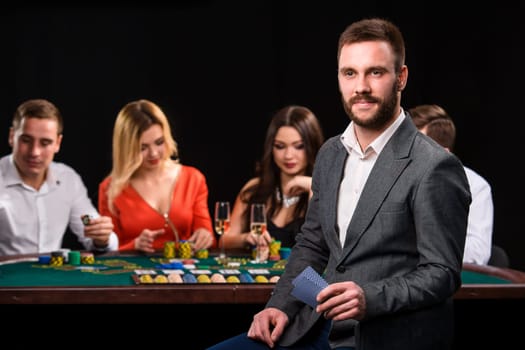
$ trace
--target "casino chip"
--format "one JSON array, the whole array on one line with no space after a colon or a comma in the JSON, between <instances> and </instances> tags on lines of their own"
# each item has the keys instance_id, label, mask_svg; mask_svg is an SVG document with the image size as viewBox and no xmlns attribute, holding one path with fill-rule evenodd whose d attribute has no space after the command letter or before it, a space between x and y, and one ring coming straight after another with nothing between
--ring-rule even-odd
<instances>
[{"instance_id":1,"label":"casino chip","mask_svg":"<svg viewBox=\"0 0 525 350\"><path fill-rule=\"evenodd\" d=\"M213 273L210 279L212 283L225 283L226 281L225 277L222 274L218 273Z\"/></svg>"},{"instance_id":2,"label":"casino chip","mask_svg":"<svg viewBox=\"0 0 525 350\"><path fill-rule=\"evenodd\" d=\"M142 274L144 275L140 275L139 278L140 283L153 283L153 279L151 275L147 274Z\"/></svg>"},{"instance_id":3,"label":"casino chip","mask_svg":"<svg viewBox=\"0 0 525 350\"><path fill-rule=\"evenodd\" d=\"M245 273L241 273L239 277L240 282L247 283L254 283L254 280L252 276L248 273L244 272Z\"/></svg>"},{"instance_id":4,"label":"casino chip","mask_svg":"<svg viewBox=\"0 0 525 350\"><path fill-rule=\"evenodd\" d=\"M269 282L272 283L277 283L277 282L280 278L280 276L279 275L275 275L271 277L270 276Z\"/></svg>"},{"instance_id":5,"label":"casino chip","mask_svg":"<svg viewBox=\"0 0 525 350\"><path fill-rule=\"evenodd\" d=\"M92 216L88 214L86 214L81 216L81 219L84 225L89 225L90 223L90 219L91 221Z\"/></svg>"},{"instance_id":6,"label":"casino chip","mask_svg":"<svg viewBox=\"0 0 525 350\"><path fill-rule=\"evenodd\" d=\"M168 283L168 279L166 275L159 274L158 276L157 274L153 280L156 283Z\"/></svg>"},{"instance_id":7,"label":"casino chip","mask_svg":"<svg viewBox=\"0 0 525 350\"><path fill-rule=\"evenodd\" d=\"M188 241L181 241L179 247L178 252L178 256L182 259L187 259L192 257L192 247L190 242Z\"/></svg>"},{"instance_id":8,"label":"casino chip","mask_svg":"<svg viewBox=\"0 0 525 350\"><path fill-rule=\"evenodd\" d=\"M233 275L226 277L226 282L231 283L240 283L240 281L238 277L234 275Z\"/></svg>"},{"instance_id":9,"label":"casino chip","mask_svg":"<svg viewBox=\"0 0 525 350\"><path fill-rule=\"evenodd\" d=\"M90 252L82 252L80 258L81 256L81 263L84 264L94 264L95 261L94 254Z\"/></svg>"},{"instance_id":10,"label":"casino chip","mask_svg":"<svg viewBox=\"0 0 525 350\"><path fill-rule=\"evenodd\" d=\"M190 273L185 273L182 278L185 284L186 283L196 283L198 282L195 276L196 275L194 275Z\"/></svg>"},{"instance_id":11,"label":"casino chip","mask_svg":"<svg viewBox=\"0 0 525 350\"><path fill-rule=\"evenodd\" d=\"M175 258L176 254L176 243L173 241L169 241L164 243L163 254L165 258L170 259Z\"/></svg>"},{"instance_id":12,"label":"casino chip","mask_svg":"<svg viewBox=\"0 0 525 350\"><path fill-rule=\"evenodd\" d=\"M183 283L183 281L181 275L177 273L170 273L167 278L168 278L169 283Z\"/></svg>"},{"instance_id":13,"label":"casino chip","mask_svg":"<svg viewBox=\"0 0 525 350\"><path fill-rule=\"evenodd\" d=\"M267 283L270 281L268 281L267 277L266 277L262 275L257 275L255 278L255 282L260 283Z\"/></svg>"},{"instance_id":14,"label":"casino chip","mask_svg":"<svg viewBox=\"0 0 525 350\"><path fill-rule=\"evenodd\" d=\"M200 283L211 283L211 280L209 276L205 274L200 274L199 276L198 274L197 281Z\"/></svg>"},{"instance_id":15,"label":"casino chip","mask_svg":"<svg viewBox=\"0 0 525 350\"><path fill-rule=\"evenodd\" d=\"M51 258L49 262L49 265L56 266L62 266L64 262L64 258L63 253L62 251L55 251L51 253Z\"/></svg>"},{"instance_id":16,"label":"casino chip","mask_svg":"<svg viewBox=\"0 0 525 350\"><path fill-rule=\"evenodd\" d=\"M207 259L209 256L209 251L206 249L201 249L197 251L196 252L196 258L199 259Z\"/></svg>"}]
</instances>

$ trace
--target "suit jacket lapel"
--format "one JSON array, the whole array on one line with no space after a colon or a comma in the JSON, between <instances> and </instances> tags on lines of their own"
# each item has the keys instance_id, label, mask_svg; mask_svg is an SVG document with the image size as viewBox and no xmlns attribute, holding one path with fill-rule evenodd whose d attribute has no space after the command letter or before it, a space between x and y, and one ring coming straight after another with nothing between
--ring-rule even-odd
<instances>
[{"instance_id":1,"label":"suit jacket lapel","mask_svg":"<svg viewBox=\"0 0 525 350\"><path fill-rule=\"evenodd\" d=\"M345 163L348 153L340 141L334 144L334 146L336 148L335 155L332 162L331 162L329 171L330 175L327 184L326 192L328 200L324 202L328 205L328 217L326 221L328 223L333 224L331 231L327 235L327 239L330 240L329 244L334 248L333 253L338 257L342 252L342 248L340 243L339 232L337 221L337 207L340 185L344 171Z\"/></svg>"},{"instance_id":2,"label":"suit jacket lapel","mask_svg":"<svg viewBox=\"0 0 525 350\"><path fill-rule=\"evenodd\" d=\"M406 118L389 140L382 151L379 155L366 183L351 220L348 227L344 250L345 255L348 255L353 249L370 223L374 218L393 185L397 180L399 176L410 162L409 153L417 130L415 128L410 119Z\"/></svg>"}]
</instances>

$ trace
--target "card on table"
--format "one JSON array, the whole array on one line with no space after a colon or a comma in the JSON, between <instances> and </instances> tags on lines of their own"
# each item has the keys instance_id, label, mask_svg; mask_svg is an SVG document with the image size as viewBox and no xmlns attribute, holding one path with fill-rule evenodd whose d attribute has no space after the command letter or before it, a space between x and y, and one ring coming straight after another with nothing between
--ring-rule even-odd
<instances>
[{"instance_id":1,"label":"card on table","mask_svg":"<svg viewBox=\"0 0 525 350\"><path fill-rule=\"evenodd\" d=\"M314 308L317 306L316 295L323 289L329 285L312 267L308 266L292 281L294 288L291 293L292 295Z\"/></svg>"}]
</instances>

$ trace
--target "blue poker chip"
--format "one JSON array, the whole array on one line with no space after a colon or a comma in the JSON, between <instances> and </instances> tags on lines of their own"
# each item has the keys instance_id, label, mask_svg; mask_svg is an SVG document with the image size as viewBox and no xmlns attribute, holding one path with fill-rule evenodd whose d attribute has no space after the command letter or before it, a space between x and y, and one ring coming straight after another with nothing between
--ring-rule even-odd
<instances>
[{"instance_id":1,"label":"blue poker chip","mask_svg":"<svg viewBox=\"0 0 525 350\"><path fill-rule=\"evenodd\" d=\"M249 273L245 272L244 272L239 275L239 279L241 283L253 283L255 282L253 278Z\"/></svg>"},{"instance_id":2,"label":"blue poker chip","mask_svg":"<svg viewBox=\"0 0 525 350\"><path fill-rule=\"evenodd\" d=\"M171 262L169 263L163 263L156 265L156 268L159 269L183 269L184 267L184 265L180 262Z\"/></svg>"},{"instance_id":3,"label":"blue poker chip","mask_svg":"<svg viewBox=\"0 0 525 350\"><path fill-rule=\"evenodd\" d=\"M51 257L50 255L41 255L43 256L39 256L38 260L39 264L48 264L50 263Z\"/></svg>"},{"instance_id":4,"label":"blue poker chip","mask_svg":"<svg viewBox=\"0 0 525 350\"><path fill-rule=\"evenodd\" d=\"M182 278L184 283L196 283L198 282L195 276L196 275L194 275L190 273L187 273L182 276Z\"/></svg>"}]
</instances>

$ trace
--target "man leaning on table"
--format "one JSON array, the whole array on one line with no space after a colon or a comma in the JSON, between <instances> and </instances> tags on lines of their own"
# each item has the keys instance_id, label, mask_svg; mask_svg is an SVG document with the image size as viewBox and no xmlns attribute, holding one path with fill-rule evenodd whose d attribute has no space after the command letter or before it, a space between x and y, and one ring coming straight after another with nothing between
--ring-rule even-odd
<instances>
[{"instance_id":1,"label":"man leaning on table","mask_svg":"<svg viewBox=\"0 0 525 350\"><path fill-rule=\"evenodd\" d=\"M118 239L113 230L113 224L109 217L100 216L88 196L86 187L78 173L68 165L53 161L54 155L59 151L63 135L63 122L61 114L54 104L44 99L30 99L19 105L14 115L9 134L9 142L13 152L0 158L0 255L47 253L61 248L63 238L68 226L86 250L101 251L114 250L118 249ZM85 224L81 218L88 214L90 218Z\"/></svg>"}]
</instances>

